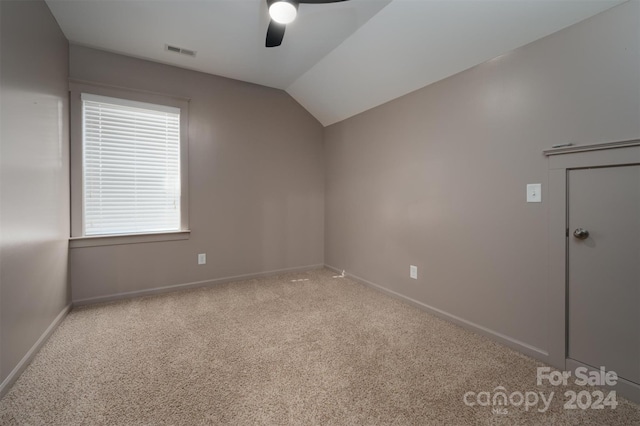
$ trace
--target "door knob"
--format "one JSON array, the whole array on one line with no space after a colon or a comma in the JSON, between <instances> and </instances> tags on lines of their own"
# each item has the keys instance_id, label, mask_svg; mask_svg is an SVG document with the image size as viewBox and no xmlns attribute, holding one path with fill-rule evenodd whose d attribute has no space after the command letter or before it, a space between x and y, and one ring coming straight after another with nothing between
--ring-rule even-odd
<instances>
[{"instance_id":1,"label":"door knob","mask_svg":"<svg viewBox=\"0 0 640 426\"><path fill-rule=\"evenodd\" d=\"M576 228L573 234L575 238L582 240L587 239L589 236L589 232L586 230L582 228Z\"/></svg>"}]
</instances>

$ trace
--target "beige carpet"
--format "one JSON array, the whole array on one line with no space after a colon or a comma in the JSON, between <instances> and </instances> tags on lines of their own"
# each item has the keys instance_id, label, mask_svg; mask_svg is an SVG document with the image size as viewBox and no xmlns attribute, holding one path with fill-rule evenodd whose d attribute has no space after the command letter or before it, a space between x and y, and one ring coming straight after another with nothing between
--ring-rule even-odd
<instances>
[{"instance_id":1,"label":"beige carpet","mask_svg":"<svg viewBox=\"0 0 640 426\"><path fill-rule=\"evenodd\" d=\"M536 367L543 364L347 279L333 279L332 271L322 270L229 284L76 309L69 315L0 404L0 425L151 425L258 424L279 425L470 424L640 424L640 407L620 399L616 410L563 410L565 388L536 387ZM509 405L507 414L494 414L490 406L466 406L462 400L465 392L492 392L500 385L510 394L516 391L557 392L549 410L543 413Z\"/></svg>"}]
</instances>

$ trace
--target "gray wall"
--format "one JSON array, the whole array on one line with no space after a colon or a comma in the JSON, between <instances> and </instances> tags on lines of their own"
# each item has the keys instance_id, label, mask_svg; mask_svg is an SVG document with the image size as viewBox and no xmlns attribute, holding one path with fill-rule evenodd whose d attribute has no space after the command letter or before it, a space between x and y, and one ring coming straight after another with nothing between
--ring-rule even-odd
<instances>
[{"instance_id":1,"label":"gray wall","mask_svg":"<svg viewBox=\"0 0 640 426\"><path fill-rule=\"evenodd\" d=\"M0 33L2 55L0 85L1 94L0 205L0 382L4 381L25 355L69 302L67 275L67 262L69 226L68 135L68 44L44 1L0 2L0 7L1 20Z\"/></svg>"},{"instance_id":2,"label":"gray wall","mask_svg":"<svg viewBox=\"0 0 640 426\"><path fill-rule=\"evenodd\" d=\"M191 98L189 112L189 207L191 235L190 240L70 249L70 269L73 301L161 287L320 264L324 263L324 187L322 126L286 93L282 91L73 45L70 51L70 78ZM207 252L207 265L197 266L197 254Z\"/></svg>"},{"instance_id":3,"label":"gray wall","mask_svg":"<svg viewBox=\"0 0 640 426\"><path fill-rule=\"evenodd\" d=\"M570 142L581 144L640 138L640 10L638 1L632 1L543 39L326 129L325 135L326 211L325 263L430 306L545 352L547 348L548 221L545 194L548 180L547 161L541 151L554 144ZM543 183L542 204L525 203L526 183ZM419 280L409 280L409 264L419 266Z\"/></svg>"}]
</instances>

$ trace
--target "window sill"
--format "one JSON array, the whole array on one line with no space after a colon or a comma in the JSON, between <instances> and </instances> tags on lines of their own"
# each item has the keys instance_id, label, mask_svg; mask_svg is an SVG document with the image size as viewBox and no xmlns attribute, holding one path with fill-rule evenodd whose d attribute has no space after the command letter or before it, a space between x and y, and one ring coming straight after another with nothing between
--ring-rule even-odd
<instances>
[{"instance_id":1,"label":"window sill","mask_svg":"<svg viewBox=\"0 0 640 426\"><path fill-rule=\"evenodd\" d=\"M190 230L181 231L156 233L140 234L112 235L107 235L83 237L72 237L69 241L69 249L90 247L144 243L186 240L190 238Z\"/></svg>"}]
</instances>

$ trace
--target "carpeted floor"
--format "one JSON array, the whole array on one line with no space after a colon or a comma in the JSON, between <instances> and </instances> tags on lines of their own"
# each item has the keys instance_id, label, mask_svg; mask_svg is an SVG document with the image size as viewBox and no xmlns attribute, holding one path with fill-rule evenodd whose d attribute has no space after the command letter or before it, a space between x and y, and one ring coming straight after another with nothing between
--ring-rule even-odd
<instances>
[{"instance_id":1,"label":"carpeted floor","mask_svg":"<svg viewBox=\"0 0 640 426\"><path fill-rule=\"evenodd\" d=\"M536 386L536 368L542 364L478 335L448 323L345 278L334 279L332 271L322 270L236 283L74 309L0 404L0 425L201 425L208 424L321 425L540 424L640 424L640 407L618 397L618 408L564 410L566 387ZM542 414L543 402L526 411L525 406L506 405L507 414L494 414L491 406L466 406L463 399L466 392L489 392L491 397L499 385L511 396L515 392L542 392L546 397L555 392L550 408ZM468 401L477 402L476 395L467 396Z\"/></svg>"}]
</instances>

